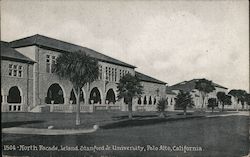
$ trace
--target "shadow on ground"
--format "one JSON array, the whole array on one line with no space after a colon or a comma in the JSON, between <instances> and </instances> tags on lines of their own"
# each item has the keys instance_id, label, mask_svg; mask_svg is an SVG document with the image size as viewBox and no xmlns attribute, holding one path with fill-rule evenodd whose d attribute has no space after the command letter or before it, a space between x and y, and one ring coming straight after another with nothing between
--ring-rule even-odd
<instances>
[{"instance_id":1,"label":"shadow on ground","mask_svg":"<svg viewBox=\"0 0 250 157\"><path fill-rule=\"evenodd\" d=\"M139 119L125 120L113 123L105 124L107 125L100 126L100 128L105 129L113 129L120 128L131 127L138 126L155 125L161 123L169 122L171 121L186 120L191 119L205 117L203 116L194 116L190 117L186 117L172 118L155 118Z\"/></svg>"},{"instance_id":2,"label":"shadow on ground","mask_svg":"<svg viewBox=\"0 0 250 157\"><path fill-rule=\"evenodd\" d=\"M3 129L4 128L15 127L27 124L42 123L45 121L37 120L33 120L35 121L25 121L11 122L2 122L1 124Z\"/></svg>"}]
</instances>

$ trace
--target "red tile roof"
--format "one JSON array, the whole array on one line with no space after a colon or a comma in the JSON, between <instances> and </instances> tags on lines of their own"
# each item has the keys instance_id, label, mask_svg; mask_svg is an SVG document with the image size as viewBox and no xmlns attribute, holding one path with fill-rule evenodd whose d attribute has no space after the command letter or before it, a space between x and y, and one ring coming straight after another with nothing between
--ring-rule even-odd
<instances>
[{"instance_id":1,"label":"red tile roof","mask_svg":"<svg viewBox=\"0 0 250 157\"><path fill-rule=\"evenodd\" d=\"M1 59L10 60L15 61L28 63L32 64L36 61L34 61L27 57L22 54L16 50L10 47L9 43L7 42L1 41Z\"/></svg>"},{"instance_id":2,"label":"red tile roof","mask_svg":"<svg viewBox=\"0 0 250 157\"><path fill-rule=\"evenodd\" d=\"M149 76L136 71L135 74L141 81L149 82L161 84L165 84L163 85L168 84L164 82L156 79Z\"/></svg>"},{"instance_id":3,"label":"red tile roof","mask_svg":"<svg viewBox=\"0 0 250 157\"><path fill-rule=\"evenodd\" d=\"M188 81L184 81L171 86L167 87L168 90L181 90L185 91L190 92L195 89L196 82L201 79L195 79ZM211 83L216 87L220 88L227 89L227 88L213 82Z\"/></svg>"},{"instance_id":4,"label":"red tile roof","mask_svg":"<svg viewBox=\"0 0 250 157\"><path fill-rule=\"evenodd\" d=\"M37 34L32 36L20 39L10 42L11 46L11 47L15 48L29 46L35 45L41 47L45 48L59 51L64 52L72 52L80 50L87 52L85 53L101 61L111 63L128 67L133 68L137 68L134 66L121 61L108 56L93 50L88 48L77 45L59 40L41 35Z\"/></svg>"}]
</instances>

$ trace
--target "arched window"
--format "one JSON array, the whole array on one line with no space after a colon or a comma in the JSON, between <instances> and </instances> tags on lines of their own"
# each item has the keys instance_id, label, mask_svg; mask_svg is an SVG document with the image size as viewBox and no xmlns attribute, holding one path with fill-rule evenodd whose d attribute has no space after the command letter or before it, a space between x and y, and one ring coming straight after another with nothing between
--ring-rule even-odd
<instances>
[{"instance_id":1,"label":"arched window","mask_svg":"<svg viewBox=\"0 0 250 157\"><path fill-rule=\"evenodd\" d=\"M59 84L55 83L56 84L52 84L49 88L47 92L46 103L49 104L64 104L64 100L63 91Z\"/></svg>"},{"instance_id":2,"label":"arched window","mask_svg":"<svg viewBox=\"0 0 250 157\"><path fill-rule=\"evenodd\" d=\"M93 100L93 102L94 104L99 103L101 104L101 96L99 91L97 87L95 87L91 90L89 102L91 104Z\"/></svg>"},{"instance_id":3,"label":"arched window","mask_svg":"<svg viewBox=\"0 0 250 157\"><path fill-rule=\"evenodd\" d=\"M8 94L7 98L7 102L10 103L21 103L21 97L20 92L17 86L13 86L15 87L11 87Z\"/></svg>"},{"instance_id":4,"label":"arched window","mask_svg":"<svg viewBox=\"0 0 250 157\"><path fill-rule=\"evenodd\" d=\"M144 96L144 99L143 104L146 105L147 103L146 96Z\"/></svg>"},{"instance_id":5,"label":"arched window","mask_svg":"<svg viewBox=\"0 0 250 157\"><path fill-rule=\"evenodd\" d=\"M76 97L74 92L72 88L70 95L70 101L72 101L72 104L76 104Z\"/></svg>"},{"instance_id":6,"label":"arched window","mask_svg":"<svg viewBox=\"0 0 250 157\"><path fill-rule=\"evenodd\" d=\"M154 98L154 106L156 103L156 98Z\"/></svg>"},{"instance_id":7,"label":"arched window","mask_svg":"<svg viewBox=\"0 0 250 157\"><path fill-rule=\"evenodd\" d=\"M152 103L152 99L150 95L149 100L149 105L153 104Z\"/></svg>"},{"instance_id":8,"label":"arched window","mask_svg":"<svg viewBox=\"0 0 250 157\"><path fill-rule=\"evenodd\" d=\"M70 101L72 101L72 104L76 104L76 96L73 89L71 91L70 97ZM84 94L82 90L79 92L81 92L80 95L80 104L83 105L85 101L84 96Z\"/></svg>"},{"instance_id":9,"label":"arched window","mask_svg":"<svg viewBox=\"0 0 250 157\"><path fill-rule=\"evenodd\" d=\"M115 99L115 94L113 90L114 89L109 89L106 96L106 101L108 101L108 104L111 103L115 104L116 100Z\"/></svg>"},{"instance_id":10,"label":"arched window","mask_svg":"<svg viewBox=\"0 0 250 157\"><path fill-rule=\"evenodd\" d=\"M140 98L139 96L138 101L137 103L141 105L142 101L141 103L141 96Z\"/></svg>"}]
</instances>

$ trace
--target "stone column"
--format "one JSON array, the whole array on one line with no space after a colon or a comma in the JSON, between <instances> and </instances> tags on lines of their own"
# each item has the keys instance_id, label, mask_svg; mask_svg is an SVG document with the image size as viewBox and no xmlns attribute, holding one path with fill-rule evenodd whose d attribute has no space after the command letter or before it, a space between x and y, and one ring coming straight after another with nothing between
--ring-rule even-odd
<instances>
[{"instance_id":1,"label":"stone column","mask_svg":"<svg viewBox=\"0 0 250 157\"><path fill-rule=\"evenodd\" d=\"M68 97L64 97L64 105L69 105L70 104L69 100L70 102L70 98Z\"/></svg>"},{"instance_id":2,"label":"stone column","mask_svg":"<svg viewBox=\"0 0 250 157\"><path fill-rule=\"evenodd\" d=\"M7 96L8 95L3 95L2 98L2 112L7 112L8 110Z\"/></svg>"}]
</instances>

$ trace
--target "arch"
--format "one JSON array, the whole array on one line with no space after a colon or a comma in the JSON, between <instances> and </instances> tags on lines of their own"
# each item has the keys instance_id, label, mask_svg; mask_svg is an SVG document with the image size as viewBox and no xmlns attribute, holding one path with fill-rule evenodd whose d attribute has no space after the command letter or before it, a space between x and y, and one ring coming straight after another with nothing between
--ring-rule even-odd
<instances>
[{"instance_id":1,"label":"arch","mask_svg":"<svg viewBox=\"0 0 250 157\"><path fill-rule=\"evenodd\" d=\"M74 92L72 88L70 95L70 101L72 101L72 104L76 104L76 97Z\"/></svg>"},{"instance_id":2,"label":"arch","mask_svg":"<svg viewBox=\"0 0 250 157\"><path fill-rule=\"evenodd\" d=\"M107 92L106 97L106 101L108 101L108 104L111 103L115 104L116 100L115 94L113 89L109 89Z\"/></svg>"},{"instance_id":3,"label":"arch","mask_svg":"<svg viewBox=\"0 0 250 157\"><path fill-rule=\"evenodd\" d=\"M154 97L154 105L155 105L157 101L156 102L156 97Z\"/></svg>"},{"instance_id":4,"label":"arch","mask_svg":"<svg viewBox=\"0 0 250 157\"><path fill-rule=\"evenodd\" d=\"M149 105L152 105L152 99L150 95L149 100Z\"/></svg>"},{"instance_id":5,"label":"arch","mask_svg":"<svg viewBox=\"0 0 250 157\"><path fill-rule=\"evenodd\" d=\"M72 101L72 104L76 104L76 95L73 89L72 88L70 95L70 101ZM85 102L84 96L84 92L83 89L79 92L81 92L80 95L80 105L84 104Z\"/></svg>"},{"instance_id":6,"label":"arch","mask_svg":"<svg viewBox=\"0 0 250 157\"><path fill-rule=\"evenodd\" d=\"M16 86L12 87L9 89L9 90L7 98L7 102L10 103L21 103L22 101L21 93L18 87Z\"/></svg>"},{"instance_id":7,"label":"arch","mask_svg":"<svg viewBox=\"0 0 250 157\"><path fill-rule=\"evenodd\" d=\"M142 101L141 100L141 96L140 98L139 96L138 101L137 103L141 105Z\"/></svg>"},{"instance_id":8,"label":"arch","mask_svg":"<svg viewBox=\"0 0 250 157\"><path fill-rule=\"evenodd\" d=\"M54 102L54 104L64 104L64 94L63 90L59 84L57 83L55 83L51 85L48 89L47 93L46 102L47 104L51 104L53 100Z\"/></svg>"},{"instance_id":9,"label":"arch","mask_svg":"<svg viewBox=\"0 0 250 157\"><path fill-rule=\"evenodd\" d=\"M91 105L91 100L93 100L94 105L96 103L100 103L101 105L101 95L99 89L96 87L95 87L91 90L90 95L89 102Z\"/></svg>"},{"instance_id":10,"label":"arch","mask_svg":"<svg viewBox=\"0 0 250 157\"><path fill-rule=\"evenodd\" d=\"M146 105L147 104L147 100L145 95L144 98L143 104Z\"/></svg>"}]
</instances>

